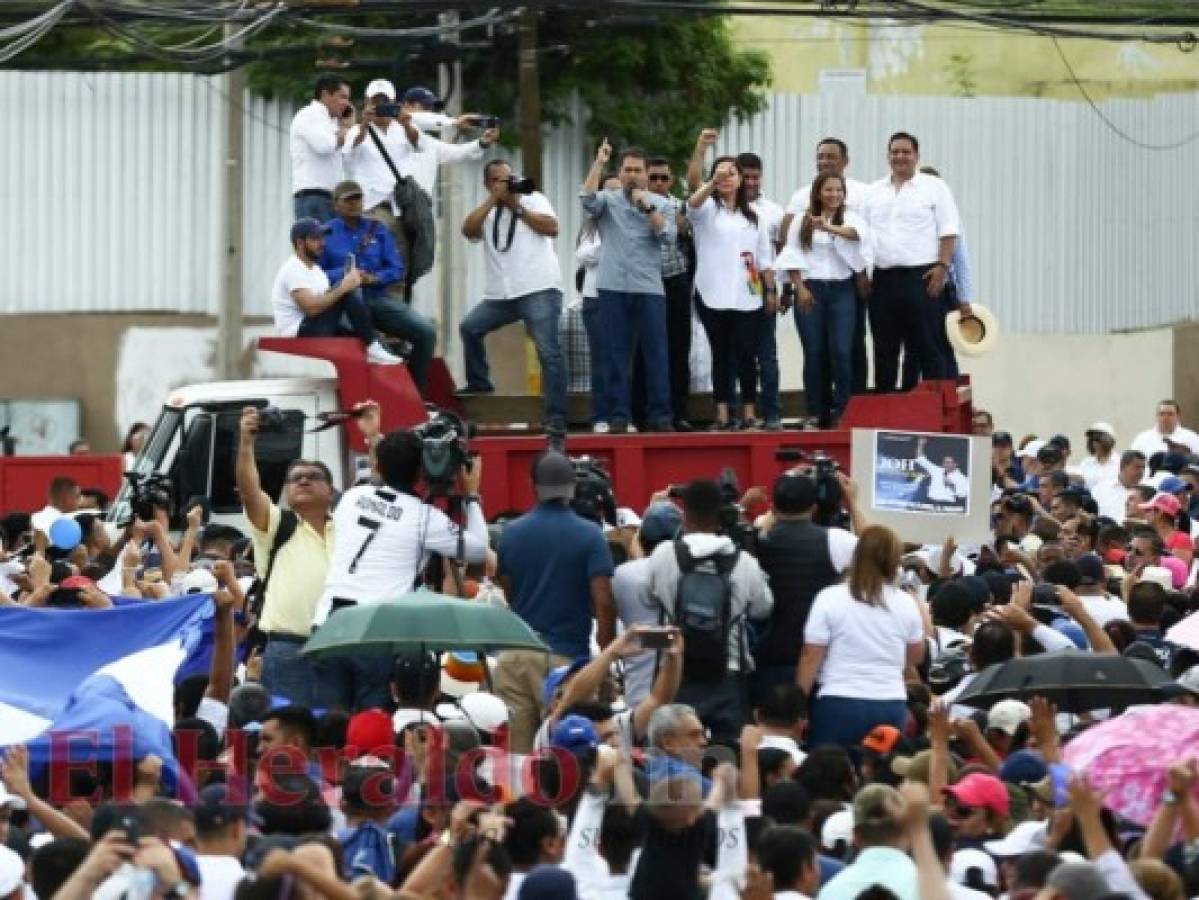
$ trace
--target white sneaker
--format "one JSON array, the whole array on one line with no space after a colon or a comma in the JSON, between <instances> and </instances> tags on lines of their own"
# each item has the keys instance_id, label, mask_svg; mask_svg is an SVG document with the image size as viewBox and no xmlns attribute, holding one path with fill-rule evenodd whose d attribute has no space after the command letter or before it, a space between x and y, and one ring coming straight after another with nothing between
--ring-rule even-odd
<instances>
[{"instance_id":1,"label":"white sneaker","mask_svg":"<svg viewBox=\"0 0 1199 900\"><path fill-rule=\"evenodd\" d=\"M402 358L394 355L389 352L377 341L366 347L367 358L370 363L381 365L395 365L405 362Z\"/></svg>"},{"instance_id":2,"label":"white sneaker","mask_svg":"<svg viewBox=\"0 0 1199 900\"><path fill-rule=\"evenodd\" d=\"M597 422L593 424L592 431L597 434L606 434L610 433L610 425L606 422Z\"/></svg>"}]
</instances>

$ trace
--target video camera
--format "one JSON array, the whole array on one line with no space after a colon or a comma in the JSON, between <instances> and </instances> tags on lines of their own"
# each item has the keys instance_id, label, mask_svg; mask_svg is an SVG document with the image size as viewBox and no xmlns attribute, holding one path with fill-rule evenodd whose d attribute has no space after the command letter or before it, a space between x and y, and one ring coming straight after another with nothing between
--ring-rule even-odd
<instances>
[{"instance_id":1,"label":"video camera","mask_svg":"<svg viewBox=\"0 0 1199 900\"><path fill-rule=\"evenodd\" d=\"M454 413L440 409L429 421L411 429L420 439L422 447L421 466L425 482L430 496L445 496L452 492L459 471L470 463L471 455L468 440L474 435L474 428Z\"/></svg>"},{"instance_id":2,"label":"video camera","mask_svg":"<svg viewBox=\"0 0 1199 900\"><path fill-rule=\"evenodd\" d=\"M846 529L850 526L849 515L842 507L842 488L836 476L840 469L839 463L827 455L823 450L817 449L810 453L798 447L780 447L775 454L776 460L781 461L807 463L805 473L815 481L817 489L817 512L813 521L824 527L836 527Z\"/></svg>"},{"instance_id":3,"label":"video camera","mask_svg":"<svg viewBox=\"0 0 1199 900\"><path fill-rule=\"evenodd\" d=\"M730 467L725 467L721 472L718 480L722 501L719 515L721 533L730 538L737 548L751 553L755 551L757 535L751 523L742 520L743 509L740 505L741 492L735 471Z\"/></svg>"},{"instance_id":4,"label":"video camera","mask_svg":"<svg viewBox=\"0 0 1199 900\"><path fill-rule=\"evenodd\" d=\"M575 470L576 483L575 494L570 505L576 514L602 526L606 524L614 526L616 522L616 500L610 476L598 461L588 455L569 459Z\"/></svg>"},{"instance_id":5,"label":"video camera","mask_svg":"<svg viewBox=\"0 0 1199 900\"><path fill-rule=\"evenodd\" d=\"M126 472L125 476L131 487L130 506L133 517L148 522L154 519L155 509L162 508L170 512L172 504L173 490L172 482L164 473L154 472L147 474L136 472Z\"/></svg>"}]
</instances>

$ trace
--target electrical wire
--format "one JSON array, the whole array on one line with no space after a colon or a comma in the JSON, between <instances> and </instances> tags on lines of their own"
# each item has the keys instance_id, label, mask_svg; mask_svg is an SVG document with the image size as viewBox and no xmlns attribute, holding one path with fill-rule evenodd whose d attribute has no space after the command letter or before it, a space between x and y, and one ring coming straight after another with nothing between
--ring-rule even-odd
<instances>
[{"instance_id":1,"label":"electrical wire","mask_svg":"<svg viewBox=\"0 0 1199 900\"><path fill-rule=\"evenodd\" d=\"M1117 125L1095 102L1075 72L1057 38L1053 36L1052 42L1073 83L1087 103L1108 129L1127 142L1144 150L1159 152L1173 151L1199 140L1199 130L1180 140L1162 144L1154 144L1143 141L1130 135Z\"/></svg>"},{"instance_id":2,"label":"electrical wire","mask_svg":"<svg viewBox=\"0 0 1199 900\"><path fill-rule=\"evenodd\" d=\"M372 28L327 22L305 17L297 17L296 22L324 31L358 37L405 37L410 38L433 37L457 33L470 29L500 24L510 21L519 15L519 10L505 11L497 7L473 19L465 20L453 25L435 25L401 29Z\"/></svg>"},{"instance_id":3,"label":"electrical wire","mask_svg":"<svg viewBox=\"0 0 1199 900\"><path fill-rule=\"evenodd\" d=\"M0 63L5 63L19 55L39 41L52 30L75 4L76 0L64 0L56 6L35 18L11 27L0 30L0 40L14 38L9 43L0 48Z\"/></svg>"}]
</instances>

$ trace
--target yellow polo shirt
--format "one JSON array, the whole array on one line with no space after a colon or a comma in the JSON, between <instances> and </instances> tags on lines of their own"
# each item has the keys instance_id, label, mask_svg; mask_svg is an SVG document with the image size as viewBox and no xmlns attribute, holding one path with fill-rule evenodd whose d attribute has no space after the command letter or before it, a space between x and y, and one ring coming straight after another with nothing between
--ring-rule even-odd
<instances>
[{"instance_id":1,"label":"yellow polo shirt","mask_svg":"<svg viewBox=\"0 0 1199 900\"><path fill-rule=\"evenodd\" d=\"M317 602L323 592L328 568L333 549L334 528L332 519L327 520L323 536L301 517L295 534L279 549L265 599L259 627L263 632L281 632L302 636L310 635ZM267 531L259 531L251 522L249 526L254 545L255 563L259 577L264 577L273 541L281 522L281 510L273 503L270 508Z\"/></svg>"}]
</instances>

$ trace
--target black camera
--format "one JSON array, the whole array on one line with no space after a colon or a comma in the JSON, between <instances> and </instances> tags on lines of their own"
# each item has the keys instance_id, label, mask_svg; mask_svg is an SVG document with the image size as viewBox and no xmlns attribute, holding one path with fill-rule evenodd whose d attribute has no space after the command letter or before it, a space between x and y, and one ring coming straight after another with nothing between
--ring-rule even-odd
<instances>
[{"instance_id":1,"label":"black camera","mask_svg":"<svg viewBox=\"0 0 1199 900\"><path fill-rule=\"evenodd\" d=\"M394 118L398 116L400 111L399 104L393 103L387 103L377 104L374 109L374 115L381 117Z\"/></svg>"},{"instance_id":2,"label":"black camera","mask_svg":"<svg viewBox=\"0 0 1199 900\"><path fill-rule=\"evenodd\" d=\"M422 447L421 468L430 496L447 495L452 492L459 471L470 463L469 439L473 434L473 428L454 413L440 409L429 421L411 430L420 438Z\"/></svg>"},{"instance_id":3,"label":"black camera","mask_svg":"<svg viewBox=\"0 0 1199 900\"><path fill-rule=\"evenodd\" d=\"M274 406L268 406L259 410L259 425L258 429L260 433L283 433L285 430L285 420L283 411L279 408Z\"/></svg>"},{"instance_id":4,"label":"black camera","mask_svg":"<svg viewBox=\"0 0 1199 900\"><path fill-rule=\"evenodd\" d=\"M514 174L509 176L508 181L508 185L510 193L527 195L533 193L536 189L535 182L532 178L526 177L521 177Z\"/></svg>"},{"instance_id":5,"label":"black camera","mask_svg":"<svg viewBox=\"0 0 1199 900\"><path fill-rule=\"evenodd\" d=\"M598 461L587 456L570 459L575 471L576 482L575 493L570 505L577 515L601 525L607 524L614 526L616 522L616 500L610 476Z\"/></svg>"},{"instance_id":6,"label":"black camera","mask_svg":"<svg viewBox=\"0 0 1199 900\"><path fill-rule=\"evenodd\" d=\"M164 509L170 512L172 504L173 490L172 482L165 474L157 472L146 474L135 472L129 472L125 474L131 488L130 507L135 518L148 522L154 519L156 509Z\"/></svg>"},{"instance_id":7,"label":"black camera","mask_svg":"<svg viewBox=\"0 0 1199 900\"><path fill-rule=\"evenodd\" d=\"M479 127L485 130L489 130L499 128L501 121L500 117L492 115L482 115L475 118L476 122Z\"/></svg>"},{"instance_id":8,"label":"black camera","mask_svg":"<svg viewBox=\"0 0 1199 900\"><path fill-rule=\"evenodd\" d=\"M740 505L741 493L735 471L731 468L727 467L722 470L718 480L722 501L719 512L720 532L729 538L738 549L753 552L756 546L756 533L751 524L742 520L743 509Z\"/></svg>"},{"instance_id":9,"label":"black camera","mask_svg":"<svg viewBox=\"0 0 1199 900\"><path fill-rule=\"evenodd\" d=\"M775 454L776 461L808 462L805 473L815 481L817 489L817 512L814 518L816 523L825 527L837 527L847 529L850 524L848 513L842 508L842 489L837 477L840 467L838 462L819 449L809 452L797 447L780 447Z\"/></svg>"}]
</instances>

